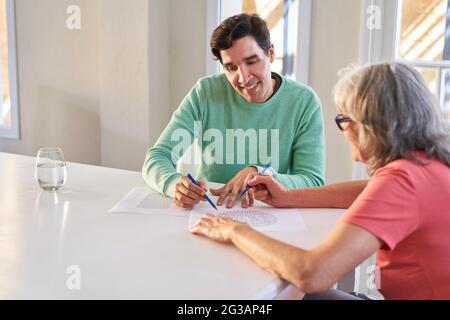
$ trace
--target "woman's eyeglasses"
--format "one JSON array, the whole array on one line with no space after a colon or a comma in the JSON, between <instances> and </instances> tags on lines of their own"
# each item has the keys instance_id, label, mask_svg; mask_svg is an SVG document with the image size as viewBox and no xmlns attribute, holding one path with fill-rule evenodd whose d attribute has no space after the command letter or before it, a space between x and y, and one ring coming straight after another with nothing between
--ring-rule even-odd
<instances>
[{"instance_id":1,"label":"woman's eyeglasses","mask_svg":"<svg viewBox=\"0 0 450 320\"><path fill-rule=\"evenodd\" d=\"M338 127L341 131L343 131L347 130L350 124L353 120L352 119L341 114L338 114L335 119L335 121Z\"/></svg>"}]
</instances>

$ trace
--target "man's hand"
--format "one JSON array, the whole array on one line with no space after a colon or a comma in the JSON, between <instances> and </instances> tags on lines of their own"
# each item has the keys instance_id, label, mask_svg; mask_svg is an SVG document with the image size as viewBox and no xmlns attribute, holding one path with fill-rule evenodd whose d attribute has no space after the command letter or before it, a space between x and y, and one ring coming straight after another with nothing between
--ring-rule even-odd
<instances>
[{"instance_id":1,"label":"man's hand","mask_svg":"<svg viewBox=\"0 0 450 320\"><path fill-rule=\"evenodd\" d=\"M201 201L203 200L208 190L207 184L201 180L198 181L202 187L200 188L190 181L188 177L183 176L178 182L175 187L175 192L173 200L174 204L178 207L186 209L191 209Z\"/></svg>"},{"instance_id":2,"label":"man's hand","mask_svg":"<svg viewBox=\"0 0 450 320\"><path fill-rule=\"evenodd\" d=\"M257 169L254 167L247 167L236 174L234 178L229 181L225 186L219 189L211 189L212 194L219 197L217 204L218 206L222 206L228 197L226 208L233 208L237 199L240 197L240 194L246 187L245 181L248 175L253 173L257 174ZM253 192L248 192L241 198L241 204L242 208L247 208L253 206L254 201Z\"/></svg>"}]
</instances>

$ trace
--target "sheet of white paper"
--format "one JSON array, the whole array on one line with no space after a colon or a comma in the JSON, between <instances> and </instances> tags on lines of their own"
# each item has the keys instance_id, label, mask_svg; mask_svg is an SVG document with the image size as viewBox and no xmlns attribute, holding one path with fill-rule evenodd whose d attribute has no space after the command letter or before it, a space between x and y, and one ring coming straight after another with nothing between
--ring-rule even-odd
<instances>
[{"instance_id":1,"label":"sheet of white paper","mask_svg":"<svg viewBox=\"0 0 450 320\"><path fill-rule=\"evenodd\" d=\"M130 213L153 214L159 214L181 216L185 216L187 213L172 206L172 199L166 197L146 187L136 187L131 190L120 202L109 211L111 213Z\"/></svg>"},{"instance_id":2,"label":"sheet of white paper","mask_svg":"<svg viewBox=\"0 0 450 320\"><path fill-rule=\"evenodd\" d=\"M202 203L191 211L189 217L189 229L192 229L196 222L206 213L228 217L248 224L253 228L259 231L306 231L307 229L299 209L281 209L273 208L257 202L254 207L246 209L241 208L238 203L233 209L227 209L219 206L217 211L212 208L208 203Z\"/></svg>"}]
</instances>

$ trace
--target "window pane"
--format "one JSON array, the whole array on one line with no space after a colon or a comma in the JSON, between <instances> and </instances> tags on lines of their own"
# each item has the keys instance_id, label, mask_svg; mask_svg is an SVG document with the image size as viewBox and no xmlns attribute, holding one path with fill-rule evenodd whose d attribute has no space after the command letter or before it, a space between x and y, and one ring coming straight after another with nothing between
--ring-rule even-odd
<instances>
[{"instance_id":1,"label":"window pane","mask_svg":"<svg viewBox=\"0 0 450 320\"><path fill-rule=\"evenodd\" d=\"M0 96L0 125L9 127L11 124L11 105L9 91L9 74L8 51L6 13L6 0L0 0L0 56L1 60L0 67L0 92L2 93Z\"/></svg>"},{"instance_id":2,"label":"window pane","mask_svg":"<svg viewBox=\"0 0 450 320\"><path fill-rule=\"evenodd\" d=\"M408 60L420 60L431 61L450 60L450 51L450 47L446 48L446 42L450 42L445 40L446 18L448 4L448 0L403 0L401 15L400 42L398 52L399 56ZM448 51L449 54L443 54Z\"/></svg>"},{"instance_id":3,"label":"window pane","mask_svg":"<svg viewBox=\"0 0 450 320\"><path fill-rule=\"evenodd\" d=\"M438 78L439 78L438 73L438 69L436 68L424 68L416 67L416 68L423 77L428 86L428 87L433 94L437 97L438 92L437 88Z\"/></svg>"},{"instance_id":4,"label":"window pane","mask_svg":"<svg viewBox=\"0 0 450 320\"><path fill-rule=\"evenodd\" d=\"M438 89L439 73L439 68L423 68L415 67L421 74L424 78L431 92L436 96L438 96L438 91L439 91L441 96L438 100L445 113L450 118L450 69L443 69L441 77L440 90Z\"/></svg>"}]
</instances>

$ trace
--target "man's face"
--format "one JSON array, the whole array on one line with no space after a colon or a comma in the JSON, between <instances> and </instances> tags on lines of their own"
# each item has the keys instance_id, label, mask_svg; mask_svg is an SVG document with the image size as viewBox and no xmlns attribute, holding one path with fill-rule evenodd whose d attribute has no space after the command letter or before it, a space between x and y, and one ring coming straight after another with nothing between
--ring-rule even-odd
<instances>
[{"instance_id":1,"label":"man's face","mask_svg":"<svg viewBox=\"0 0 450 320\"><path fill-rule=\"evenodd\" d=\"M268 100L273 95L273 85L271 75L270 65L274 60L274 49L272 45L267 56L252 36L247 36L235 41L234 40L232 47L226 50L220 52L226 76L232 86L243 98L252 103L262 103Z\"/></svg>"}]
</instances>

